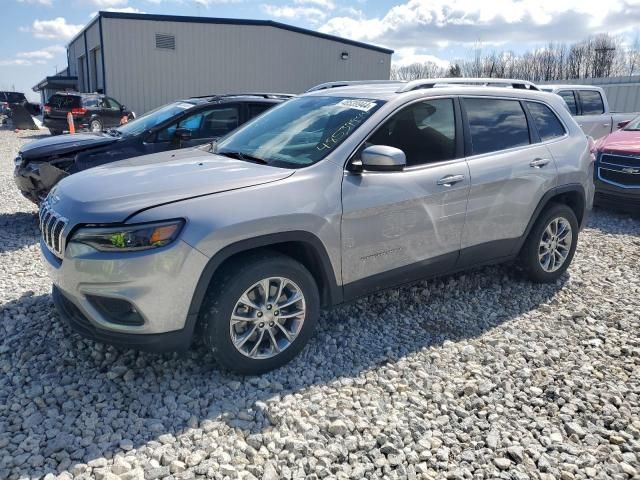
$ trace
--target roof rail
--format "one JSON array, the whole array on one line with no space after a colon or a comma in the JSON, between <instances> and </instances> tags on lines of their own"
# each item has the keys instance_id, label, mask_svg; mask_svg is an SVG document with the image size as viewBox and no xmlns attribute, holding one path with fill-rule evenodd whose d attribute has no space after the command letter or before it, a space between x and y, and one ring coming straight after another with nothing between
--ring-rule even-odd
<instances>
[{"instance_id":1,"label":"roof rail","mask_svg":"<svg viewBox=\"0 0 640 480\"><path fill-rule=\"evenodd\" d=\"M393 80L357 80L353 81L335 81L323 83L310 88L304 93L306 93L334 88L343 87L353 85L380 84L384 84L401 83L401 81Z\"/></svg>"},{"instance_id":2,"label":"roof rail","mask_svg":"<svg viewBox=\"0 0 640 480\"><path fill-rule=\"evenodd\" d=\"M242 92L240 93L214 94L197 96L187 97L190 98L211 98L212 101L219 98L231 97L246 96L253 96L265 98L292 98L296 96L295 94L281 93L257 92Z\"/></svg>"},{"instance_id":3,"label":"roof rail","mask_svg":"<svg viewBox=\"0 0 640 480\"><path fill-rule=\"evenodd\" d=\"M532 82L524 80L496 78L465 78L456 77L452 78L446 78L424 79L410 81L397 90L396 93L402 93L420 89L433 88L440 85L469 85L492 86L500 86L511 87L515 89L526 89L539 91L539 88Z\"/></svg>"}]
</instances>

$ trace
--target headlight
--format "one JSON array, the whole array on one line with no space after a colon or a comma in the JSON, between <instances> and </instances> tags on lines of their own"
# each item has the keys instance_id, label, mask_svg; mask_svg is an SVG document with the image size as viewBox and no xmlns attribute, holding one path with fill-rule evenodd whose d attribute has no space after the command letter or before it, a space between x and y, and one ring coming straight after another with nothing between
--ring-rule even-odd
<instances>
[{"instance_id":1,"label":"headlight","mask_svg":"<svg viewBox=\"0 0 640 480\"><path fill-rule=\"evenodd\" d=\"M22 155L21 154L17 154L19 155L15 158L15 166L20 167L22 165L23 159Z\"/></svg>"},{"instance_id":2,"label":"headlight","mask_svg":"<svg viewBox=\"0 0 640 480\"><path fill-rule=\"evenodd\" d=\"M184 219L163 222L131 225L100 227L85 227L78 230L71 238L70 243L79 243L88 245L100 251L109 252L135 251L146 250L166 246L176 239L184 224Z\"/></svg>"}]
</instances>

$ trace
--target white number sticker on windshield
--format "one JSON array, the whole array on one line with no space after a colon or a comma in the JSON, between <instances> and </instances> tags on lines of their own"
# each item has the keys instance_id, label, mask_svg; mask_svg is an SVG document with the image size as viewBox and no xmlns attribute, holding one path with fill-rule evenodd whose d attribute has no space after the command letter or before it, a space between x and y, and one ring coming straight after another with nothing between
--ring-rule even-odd
<instances>
[{"instance_id":1,"label":"white number sticker on windshield","mask_svg":"<svg viewBox=\"0 0 640 480\"><path fill-rule=\"evenodd\" d=\"M348 108L355 109L367 112L376 106L376 103L368 100L358 99L345 99L341 101L336 105Z\"/></svg>"}]
</instances>

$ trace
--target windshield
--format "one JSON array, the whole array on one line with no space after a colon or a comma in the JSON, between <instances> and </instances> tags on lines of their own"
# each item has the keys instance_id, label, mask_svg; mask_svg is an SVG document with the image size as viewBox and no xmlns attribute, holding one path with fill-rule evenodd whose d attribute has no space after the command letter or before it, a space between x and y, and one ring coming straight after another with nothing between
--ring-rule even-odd
<instances>
[{"instance_id":1,"label":"windshield","mask_svg":"<svg viewBox=\"0 0 640 480\"><path fill-rule=\"evenodd\" d=\"M636 131L640 130L640 115L629 122L623 129L623 130L632 131Z\"/></svg>"},{"instance_id":2,"label":"windshield","mask_svg":"<svg viewBox=\"0 0 640 480\"><path fill-rule=\"evenodd\" d=\"M125 124L118 127L117 131L126 135L136 135L148 130L178 114L194 106L194 104L187 102L175 102L160 107L145 114Z\"/></svg>"},{"instance_id":3,"label":"windshield","mask_svg":"<svg viewBox=\"0 0 640 480\"><path fill-rule=\"evenodd\" d=\"M383 101L355 98L308 96L290 100L270 110L218 142L215 153L259 161L270 165L291 168L299 168L311 165L323 159L350 135L384 103Z\"/></svg>"}]
</instances>

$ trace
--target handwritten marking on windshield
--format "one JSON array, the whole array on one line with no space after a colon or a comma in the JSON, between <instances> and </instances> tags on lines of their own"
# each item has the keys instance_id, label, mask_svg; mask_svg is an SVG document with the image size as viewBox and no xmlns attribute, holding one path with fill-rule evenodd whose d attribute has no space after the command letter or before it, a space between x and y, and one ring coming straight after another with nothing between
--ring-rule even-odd
<instances>
[{"instance_id":1,"label":"handwritten marking on windshield","mask_svg":"<svg viewBox=\"0 0 640 480\"><path fill-rule=\"evenodd\" d=\"M331 149L336 145L354 129L358 126L364 118L368 116L368 112L363 111L339 127L327 138L316 146L317 149L321 151L325 149Z\"/></svg>"}]
</instances>

